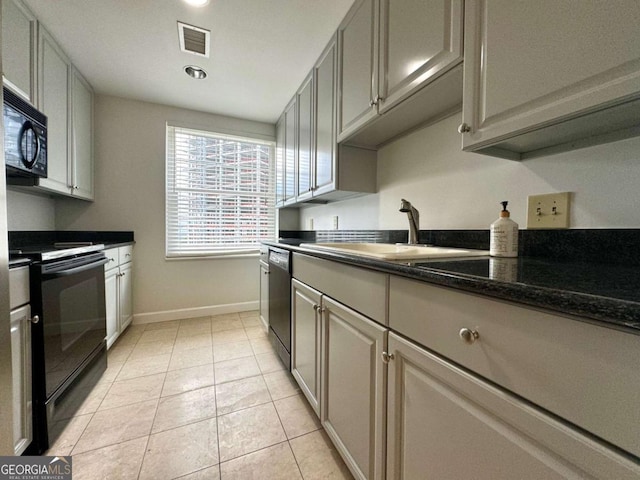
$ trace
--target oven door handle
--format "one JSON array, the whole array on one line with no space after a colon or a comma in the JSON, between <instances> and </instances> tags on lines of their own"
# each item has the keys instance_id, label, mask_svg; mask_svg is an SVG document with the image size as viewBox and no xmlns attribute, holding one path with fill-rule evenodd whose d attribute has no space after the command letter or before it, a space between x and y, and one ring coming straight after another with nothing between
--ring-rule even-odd
<instances>
[{"instance_id":1,"label":"oven door handle","mask_svg":"<svg viewBox=\"0 0 640 480\"><path fill-rule=\"evenodd\" d=\"M106 264L109 260L105 256L105 258L99 260L88 264L73 268L69 269L61 269L60 271L48 272L42 275L43 279L49 279L62 277L72 275L86 271Z\"/></svg>"}]
</instances>

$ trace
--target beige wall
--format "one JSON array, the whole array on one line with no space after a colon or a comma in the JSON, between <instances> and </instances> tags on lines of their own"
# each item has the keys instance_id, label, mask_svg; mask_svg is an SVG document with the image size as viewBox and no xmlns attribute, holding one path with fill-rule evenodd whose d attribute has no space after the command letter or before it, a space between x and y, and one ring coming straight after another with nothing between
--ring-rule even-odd
<instances>
[{"instance_id":1,"label":"beige wall","mask_svg":"<svg viewBox=\"0 0 640 480\"><path fill-rule=\"evenodd\" d=\"M438 123L415 132L384 147L378 153L378 193L333 204L300 209L300 228L307 228L312 217L316 229L330 229L332 215L338 215L340 229L405 229L409 227L406 215L398 211L400 199L405 198L412 202L420 212L421 229L486 229L498 216L500 200L508 200L513 219L526 228L527 195L565 191L572 192L571 228L640 228L640 211L637 207L638 191L640 187L640 137L556 155L517 162L461 151L461 140L457 130L461 115L456 114Z\"/></svg>"},{"instance_id":2,"label":"beige wall","mask_svg":"<svg viewBox=\"0 0 640 480\"><path fill-rule=\"evenodd\" d=\"M55 200L51 197L47 195L34 194L29 188L17 189L14 187L8 187L7 192L7 201L8 227L9 231L55 230Z\"/></svg>"},{"instance_id":3,"label":"beige wall","mask_svg":"<svg viewBox=\"0 0 640 480\"><path fill-rule=\"evenodd\" d=\"M108 96L97 95L95 101L95 202L91 203L63 198L56 200L56 228L62 230L131 230L135 231L134 268L134 311L138 319L150 319L145 314L203 307L214 307L250 303L255 306L258 297L258 258L195 260L165 260L165 125L170 123L234 134L255 135L270 139L274 137L274 125L247 121Z\"/></svg>"}]
</instances>

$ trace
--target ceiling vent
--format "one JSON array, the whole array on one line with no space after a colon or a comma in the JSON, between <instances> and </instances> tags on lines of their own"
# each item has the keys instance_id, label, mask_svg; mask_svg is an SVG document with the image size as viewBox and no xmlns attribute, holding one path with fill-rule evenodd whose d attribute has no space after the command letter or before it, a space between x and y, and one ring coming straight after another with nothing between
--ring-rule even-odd
<instances>
[{"instance_id":1,"label":"ceiling vent","mask_svg":"<svg viewBox=\"0 0 640 480\"><path fill-rule=\"evenodd\" d=\"M210 32L211 31L183 23L178 21L178 26L180 47L181 51L208 58L210 51Z\"/></svg>"}]
</instances>

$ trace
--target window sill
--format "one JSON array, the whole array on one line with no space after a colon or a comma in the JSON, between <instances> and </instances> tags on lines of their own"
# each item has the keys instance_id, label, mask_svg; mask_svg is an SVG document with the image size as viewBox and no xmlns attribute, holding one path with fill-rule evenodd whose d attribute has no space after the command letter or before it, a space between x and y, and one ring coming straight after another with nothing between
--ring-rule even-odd
<instances>
[{"instance_id":1,"label":"window sill","mask_svg":"<svg viewBox=\"0 0 640 480\"><path fill-rule=\"evenodd\" d=\"M170 256L165 256L165 261L180 261L203 260L215 260L232 259L255 258L259 258L259 249L254 250L232 251L215 253L186 255Z\"/></svg>"}]
</instances>

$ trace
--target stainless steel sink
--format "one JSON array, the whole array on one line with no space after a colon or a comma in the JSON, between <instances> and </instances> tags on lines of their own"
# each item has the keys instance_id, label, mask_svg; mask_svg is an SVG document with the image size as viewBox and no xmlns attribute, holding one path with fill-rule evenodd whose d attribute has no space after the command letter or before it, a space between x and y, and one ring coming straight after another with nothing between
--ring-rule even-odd
<instances>
[{"instance_id":1,"label":"stainless steel sink","mask_svg":"<svg viewBox=\"0 0 640 480\"><path fill-rule=\"evenodd\" d=\"M485 250L480 250L414 245L371 243L306 243L299 246L322 251L344 253L387 260L430 259L449 258L479 256L485 256L490 253Z\"/></svg>"}]
</instances>

